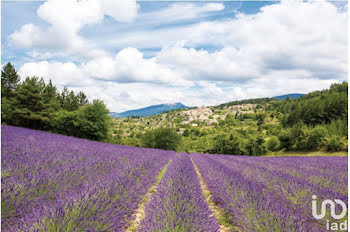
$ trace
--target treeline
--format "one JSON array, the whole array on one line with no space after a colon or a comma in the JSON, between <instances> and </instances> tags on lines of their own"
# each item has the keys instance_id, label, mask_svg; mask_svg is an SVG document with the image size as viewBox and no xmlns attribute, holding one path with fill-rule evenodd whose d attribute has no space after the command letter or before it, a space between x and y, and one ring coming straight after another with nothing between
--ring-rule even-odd
<instances>
[{"instance_id":1,"label":"treeline","mask_svg":"<svg viewBox=\"0 0 350 232\"><path fill-rule=\"evenodd\" d=\"M234 101L218 105L213 108L223 109L225 107L234 106L234 105L251 104L258 104L267 103L277 100L273 98L258 98L254 99L250 99Z\"/></svg>"},{"instance_id":2,"label":"treeline","mask_svg":"<svg viewBox=\"0 0 350 232\"><path fill-rule=\"evenodd\" d=\"M71 90L70 92L66 86L60 93L50 80L48 84L41 78L35 77L28 77L21 82L20 78L12 64L8 63L3 69L1 73L1 109L2 123L12 125L41 130L45 130L67 135L95 140L103 140L107 139L108 135L109 120L108 115L109 112L103 102L98 100L93 100L93 102L89 102L85 94L81 91L76 94Z\"/></svg>"},{"instance_id":3,"label":"treeline","mask_svg":"<svg viewBox=\"0 0 350 232\"><path fill-rule=\"evenodd\" d=\"M285 127L288 126L292 126L300 122L301 122L307 125L328 124L335 120L347 120L348 112L348 84L349 83L345 82L341 84L332 84L329 90L314 92L299 99L290 100L286 100L284 104L279 104L276 111L286 114L282 121L282 123Z\"/></svg>"},{"instance_id":4,"label":"treeline","mask_svg":"<svg viewBox=\"0 0 350 232\"><path fill-rule=\"evenodd\" d=\"M212 147L205 152L216 153L246 155L263 155L270 151L274 152L282 150L291 151L308 151L323 150L331 152L338 151L347 150L348 136L348 83L344 82L340 84L332 84L330 89L326 90L313 92L299 98L293 99L288 98L284 100L269 102L264 102L265 111L252 114L247 114L242 117L235 118L229 117L219 124L225 127L225 133L219 134L214 138ZM257 131L252 125L250 128L231 131L228 130L227 126L238 124L238 119L241 121L248 119L256 121ZM265 121L272 121L276 117L280 123L270 124Z\"/></svg>"}]
</instances>

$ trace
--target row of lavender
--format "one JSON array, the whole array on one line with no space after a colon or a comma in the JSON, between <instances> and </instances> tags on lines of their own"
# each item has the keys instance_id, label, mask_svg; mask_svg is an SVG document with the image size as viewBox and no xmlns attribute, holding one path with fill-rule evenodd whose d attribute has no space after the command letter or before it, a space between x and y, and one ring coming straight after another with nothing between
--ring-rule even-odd
<instances>
[{"instance_id":1,"label":"row of lavender","mask_svg":"<svg viewBox=\"0 0 350 232\"><path fill-rule=\"evenodd\" d=\"M226 221L236 231L324 231L326 219L332 221L328 214L323 221L313 218L311 212L312 195L316 194L319 200L330 199L339 199L347 203L347 157L298 157L283 157L279 158L226 156L221 155L179 154L169 151L121 146L90 141L14 127L2 126L2 230L7 231L124 231L134 219L136 210L149 189L156 181L158 174L167 163L172 160L163 177L145 208L145 217L139 226L139 231L218 231L219 227L215 218L205 202L198 177L191 159L196 163L206 184L213 195L212 199L221 209Z\"/></svg>"},{"instance_id":2,"label":"row of lavender","mask_svg":"<svg viewBox=\"0 0 350 232\"><path fill-rule=\"evenodd\" d=\"M325 220L334 220L328 215L322 220L316 220L312 215L311 197L315 194L319 200L332 199L339 199L347 203L347 157L283 157L279 158L273 157L247 157L216 155L216 156L193 154L194 160L198 166L203 177L213 195L213 200L228 214L227 220L241 231L326 231Z\"/></svg>"},{"instance_id":3,"label":"row of lavender","mask_svg":"<svg viewBox=\"0 0 350 232\"><path fill-rule=\"evenodd\" d=\"M148 192L148 188L156 182L156 176L174 155L173 152L157 150L125 147L78 139L14 127L2 126L2 231L124 231L129 224L144 195Z\"/></svg>"},{"instance_id":4,"label":"row of lavender","mask_svg":"<svg viewBox=\"0 0 350 232\"><path fill-rule=\"evenodd\" d=\"M193 232L208 231L212 232L219 231L219 226L214 216L210 210L204 198L199 180L191 160L187 154L177 154L177 155L172 163L168 168L162 180L156 189L156 193L152 194L151 199L146 205L145 213L146 217L141 223L139 231L143 232L156 231L179 231Z\"/></svg>"}]
</instances>

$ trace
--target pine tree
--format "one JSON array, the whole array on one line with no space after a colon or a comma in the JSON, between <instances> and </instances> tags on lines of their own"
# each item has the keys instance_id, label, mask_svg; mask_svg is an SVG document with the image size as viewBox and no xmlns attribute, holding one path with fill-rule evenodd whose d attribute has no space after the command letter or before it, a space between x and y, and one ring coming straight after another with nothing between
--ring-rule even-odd
<instances>
[{"instance_id":1,"label":"pine tree","mask_svg":"<svg viewBox=\"0 0 350 232\"><path fill-rule=\"evenodd\" d=\"M44 80L37 77L27 77L20 86L19 85L15 92L14 99L14 103L13 122L15 125L24 126L36 129L42 129L44 125L48 123L49 118L45 112L45 103L42 94L45 87Z\"/></svg>"},{"instance_id":2,"label":"pine tree","mask_svg":"<svg viewBox=\"0 0 350 232\"><path fill-rule=\"evenodd\" d=\"M60 95L60 102L61 106L63 109L67 109L68 105L68 99L69 91L67 87L65 86Z\"/></svg>"},{"instance_id":3,"label":"pine tree","mask_svg":"<svg viewBox=\"0 0 350 232\"><path fill-rule=\"evenodd\" d=\"M73 91L70 91L70 92L67 98L67 105L66 110L71 111L77 110L79 107L78 100Z\"/></svg>"},{"instance_id":4,"label":"pine tree","mask_svg":"<svg viewBox=\"0 0 350 232\"><path fill-rule=\"evenodd\" d=\"M1 94L2 98L6 97L7 98L14 96L13 95L14 90L16 89L20 81L20 78L16 71L14 67L11 63L7 63L7 64L3 69L1 73Z\"/></svg>"},{"instance_id":5,"label":"pine tree","mask_svg":"<svg viewBox=\"0 0 350 232\"><path fill-rule=\"evenodd\" d=\"M76 97L77 97L78 102L79 106L83 106L88 104L89 102L84 92L80 91L79 92Z\"/></svg>"},{"instance_id":6,"label":"pine tree","mask_svg":"<svg viewBox=\"0 0 350 232\"><path fill-rule=\"evenodd\" d=\"M45 117L51 118L54 113L61 109L60 103L59 94L56 87L53 85L51 79L47 85L45 85L45 86L42 93L42 96L44 104L44 109L42 113Z\"/></svg>"}]
</instances>

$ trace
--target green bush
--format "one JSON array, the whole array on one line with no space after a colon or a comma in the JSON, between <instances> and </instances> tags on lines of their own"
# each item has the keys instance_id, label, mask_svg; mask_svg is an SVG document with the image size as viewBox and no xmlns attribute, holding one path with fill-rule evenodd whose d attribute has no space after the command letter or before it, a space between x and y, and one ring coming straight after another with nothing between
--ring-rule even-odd
<instances>
[{"instance_id":1,"label":"green bush","mask_svg":"<svg viewBox=\"0 0 350 232\"><path fill-rule=\"evenodd\" d=\"M311 150L315 150L320 149L326 145L326 138L328 134L327 130L325 127L321 126L317 126L311 130L309 135L307 139L307 148Z\"/></svg>"},{"instance_id":2,"label":"green bush","mask_svg":"<svg viewBox=\"0 0 350 232\"><path fill-rule=\"evenodd\" d=\"M55 113L50 120L50 126L54 132L77 137L101 141L107 139L108 136L109 120L108 114L109 112L103 102L98 100L94 100L92 104L88 104L79 108L78 110L73 111L61 110Z\"/></svg>"},{"instance_id":3,"label":"green bush","mask_svg":"<svg viewBox=\"0 0 350 232\"><path fill-rule=\"evenodd\" d=\"M256 137L251 137L247 142L245 146L246 152L245 156L246 155L253 156L257 156L266 154L267 150L266 146L264 142L264 138L260 135Z\"/></svg>"},{"instance_id":4,"label":"green bush","mask_svg":"<svg viewBox=\"0 0 350 232\"><path fill-rule=\"evenodd\" d=\"M280 141L281 147L282 148L284 148L288 150L291 150L294 143L293 138L291 131L292 130L285 130L281 131L281 132L278 137Z\"/></svg>"},{"instance_id":5,"label":"green bush","mask_svg":"<svg viewBox=\"0 0 350 232\"><path fill-rule=\"evenodd\" d=\"M269 138L266 143L268 150L272 151L276 151L280 149L280 145L281 145L279 140L277 136L273 136Z\"/></svg>"},{"instance_id":6,"label":"green bush","mask_svg":"<svg viewBox=\"0 0 350 232\"><path fill-rule=\"evenodd\" d=\"M156 148L168 150L178 150L176 149L180 146L181 140L181 136L174 131L173 129L169 128L159 128L157 129L146 132L143 137L142 135L141 142L142 146L152 148Z\"/></svg>"},{"instance_id":7,"label":"green bush","mask_svg":"<svg viewBox=\"0 0 350 232\"><path fill-rule=\"evenodd\" d=\"M213 149L208 150L209 153L224 154L226 154L245 155L246 151L245 149L245 145L242 138L237 134L236 133L232 133L228 136L225 134L221 134L214 137L213 145Z\"/></svg>"},{"instance_id":8,"label":"green bush","mask_svg":"<svg viewBox=\"0 0 350 232\"><path fill-rule=\"evenodd\" d=\"M293 150L306 150L307 148L307 140L309 132L307 126L304 124L300 122L292 126L291 132L293 143Z\"/></svg>"},{"instance_id":9,"label":"green bush","mask_svg":"<svg viewBox=\"0 0 350 232\"><path fill-rule=\"evenodd\" d=\"M329 136L335 135L343 137L343 136L347 137L348 135L348 120L346 119L342 119L344 120L338 119L340 120L332 120L330 124L326 124L324 125L325 127L328 131Z\"/></svg>"},{"instance_id":10,"label":"green bush","mask_svg":"<svg viewBox=\"0 0 350 232\"><path fill-rule=\"evenodd\" d=\"M346 144L342 138L336 135L333 135L328 141L327 147L327 151L334 152L343 150L346 146Z\"/></svg>"}]
</instances>

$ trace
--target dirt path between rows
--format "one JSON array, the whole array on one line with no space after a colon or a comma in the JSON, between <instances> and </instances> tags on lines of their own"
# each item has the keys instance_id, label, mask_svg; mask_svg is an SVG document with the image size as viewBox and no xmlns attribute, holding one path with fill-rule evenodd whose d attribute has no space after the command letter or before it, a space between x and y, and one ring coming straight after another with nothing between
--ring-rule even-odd
<instances>
[{"instance_id":1,"label":"dirt path between rows","mask_svg":"<svg viewBox=\"0 0 350 232\"><path fill-rule=\"evenodd\" d=\"M157 177L157 181L150 187L148 193L144 196L142 201L137 210L135 214L134 213L135 218L131 223L129 227L124 231L126 232L137 232L140 226L141 221L142 221L145 216L145 206L147 202L151 199L151 195L155 192L156 192L156 188L162 179L168 167L172 162L172 160L168 160L170 161L164 166L160 172Z\"/></svg>"},{"instance_id":2,"label":"dirt path between rows","mask_svg":"<svg viewBox=\"0 0 350 232\"><path fill-rule=\"evenodd\" d=\"M199 178L202 191L204 197L209 207L209 208L213 213L220 227L220 232L236 232L240 230L238 230L233 228L226 225L224 224L229 224L225 218L223 210L219 207L211 200L212 196L211 192L210 191L204 181L199 169L191 157L191 160L194 166L196 172Z\"/></svg>"}]
</instances>

